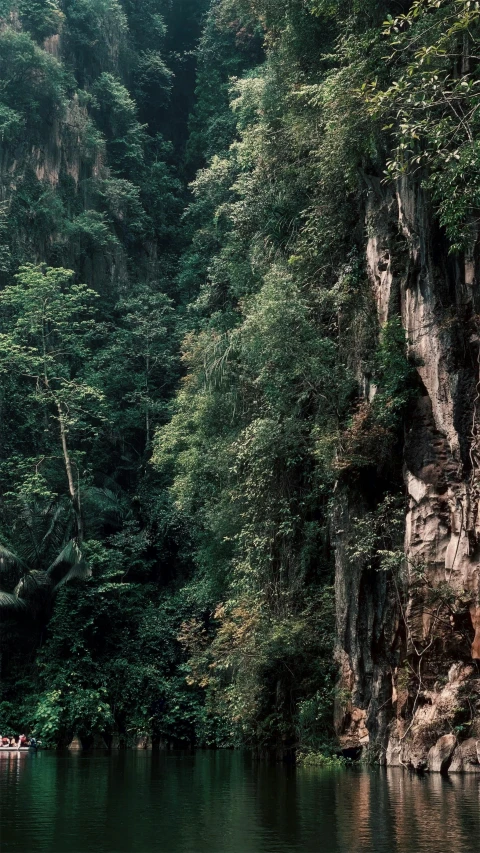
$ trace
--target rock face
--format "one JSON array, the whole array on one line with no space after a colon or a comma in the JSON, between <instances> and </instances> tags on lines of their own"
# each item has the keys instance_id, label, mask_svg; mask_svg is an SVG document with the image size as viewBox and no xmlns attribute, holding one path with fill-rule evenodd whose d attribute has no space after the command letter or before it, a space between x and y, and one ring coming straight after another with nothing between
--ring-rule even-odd
<instances>
[{"instance_id":1,"label":"rock face","mask_svg":"<svg viewBox=\"0 0 480 853\"><path fill-rule=\"evenodd\" d=\"M449 769L454 751L457 744L456 736L452 734L448 734L441 737L431 749L428 754L427 765L429 770L435 772L444 772Z\"/></svg>"},{"instance_id":2,"label":"rock face","mask_svg":"<svg viewBox=\"0 0 480 853\"><path fill-rule=\"evenodd\" d=\"M456 747L449 768L449 773L463 772L470 773L476 773L480 774L480 741L473 738L468 738Z\"/></svg>"},{"instance_id":3,"label":"rock face","mask_svg":"<svg viewBox=\"0 0 480 853\"><path fill-rule=\"evenodd\" d=\"M338 656L341 672L336 724L343 748L369 747L383 763L436 772L478 772L477 746L480 735L480 333L477 249L461 260L451 257L419 187L402 182L394 193L371 181L367 206L367 262L380 328L395 314L400 314L418 375L419 393L409 412L403 447L403 476L408 502L405 523L405 568L398 574L371 571L361 561L348 559L348 544L353 536L352 519L365 513L365 483L341 491L334 522L337 548Z\"/></svg>"},{"instance_id":4,"label":"rock face","mask_svg":"<svg viewBox=\"0 0 480 853\"><path fill-rule=\"evenodd\" d=\"M31 183L37 192L63 200L68 187L69 204L80 212L96 211L95 188L111 177L104 149L101 145L91 151L86 143L91 120L83 99L75 94L52 119L47 129L36 144L30 144L28 134L22 146L14 147L0 137L0 219L11 220L14 200L20 188ZM27 225L23 222L16 222L14 239L31 262L40 263L50 259L52 245L57 245L57 250L61 251L62 265L77 270L81 280L94 287L100 281L110 281L120 290L128 286L129 279L128 262L124 248L119 241L110 243L108 251L100 246L91 246L86 252L80 234L67 240L64 233L48 229L43 232L30 228L34 218L33 211ZM46 39L43 48L59 60L63 56L62 35L56 34ZM155 275L157 261L155 244L146 243L143 249L146 268ZM111 38L112 60L118 55L118 45L112 33ZM16 26L21 30L19 21Z\"/></svg>"}]
</instances>

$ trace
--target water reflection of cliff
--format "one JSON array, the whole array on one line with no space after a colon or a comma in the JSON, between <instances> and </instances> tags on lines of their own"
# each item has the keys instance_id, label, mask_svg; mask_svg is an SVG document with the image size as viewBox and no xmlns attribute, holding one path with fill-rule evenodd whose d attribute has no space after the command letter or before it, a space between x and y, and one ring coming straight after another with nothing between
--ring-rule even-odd
<instances>
[{"instance_id":1,"label":"water reflection of cliff","mask_svg":"<svg viewBox=\"0 0 480 853\"><path fill-rule=\"evenodd\" d=\"M7 756L0 762L1 852L24 853L147 853L480 853L480 776L420 777L401 769L351 769L291 768L255 760L252 755L230 752L159 754L128 752L112 754L77 755L42 753L35 756Z\"/></svg>"},{"instance_id":2,"label":"water reflection of cliff","mask_svg":"<svg viewBox=\"0 0 480 853\"><path fill-rule=\"evenodd\" d=\"M336 817L339 850L366 853L374 851L393 853L413 853L418 850L434 853L477 853L480 849L480 778L464 776L444 778L438 774L418 777L400 768L383 771L359 773L356 785L352 785L347 773L337 786Z\"/></svg>"}]
</instances>

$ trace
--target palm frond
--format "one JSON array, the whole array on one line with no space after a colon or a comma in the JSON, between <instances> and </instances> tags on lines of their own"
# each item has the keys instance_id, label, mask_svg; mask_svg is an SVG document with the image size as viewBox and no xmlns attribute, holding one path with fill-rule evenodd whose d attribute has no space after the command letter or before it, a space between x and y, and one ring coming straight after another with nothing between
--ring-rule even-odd
<instances>
[{"instance_id":1,"label":"palm frond","mask_svg":"<svg viewBox=\"0 0 480 853\"><path fill-rule=\"evenodd\" d=\"M0 544L0 570L3 566L7 567L14 566L18 566L23 567L23 563L19 556L12 551L6 547Z\"/></svg>"},{"instance_id":2,"label":"palm frond","mask_svg":"<svg viewBox=\"0 0 480 853\"><path fill-rule=\"evenodd\" d=\"M57 531L61 525L64 508L61 504L57 504L54 508L50 507L48 513L44 516L51 519L49 526L42 538L42 544L46 544Z\"/></svg>"},{"instance_id":3,"label":"palm frond","mask_svg":"<svg viewBox=\"0 0 480 853\"><path fill-rule=\"evenodd\" d=\"M8 588L12 587L26 570L26 568L18 555L10 549L0 543L0 575L2 578L2 584Z\"/></svg>"},{"instance_id":4,"label":"palm frond","mask_svg":"<svg viewBox=\"0 0 480 853\"><path fill-rule=\"evenodd\" d=\"M82 552L75 539L70 539L47 570L47 574L52 575L56 569L64 564L73 565L80 562L83 558Z\"/></svg>"},{"instance_id":5,"label":"palm frond","mask_svg":"<svg viewBox=\"0 0 480 853\"><path fill-rule=\"evenodd\" d=\"M82 552L76 540L72 538L65 546L55 560L47 570L46 575L55 581L55 591L69 581L76 579L86 579L91 576L91 570L85 560Z\"/></svg>"},{"instance_id":6,"label":"palm frond","mask_svg":"<svg viewBox=\"0 0 480 853\"><path fill-rule=\"evenodd\" d=\"M21 544L21 555L24 561L31 566L40 566L53 554L57 552L71 536L74 520L71 502L63 497L59 497L45 504L37 501L26 503L22 506L14 526L18 540ZM26 537L25 532L29 533Z\"/></svg>"},{"instance_id":7,"label":"palm frond","mask_svg":"<svg viewBox=\"0 0 480 853\"><path fill-rule=\"evenodd\" d=\"M85 580L91 577L92 573L91 569L84 559L82 561L71 566L71 567L64 577L55 585L55 592L66 584L74 580Z\"/></svg>"},{"instance_id":8,"label":"palm frond","mask_svg":"<svg viewBox=\"0 0 480 853\"><path fill-rule=\"evenodd\" d=\"M45 572L34 570L22 576L13 593L19 597L29 597L37 594L41 592L46 592L52 589L52 582L50 577Z\"/></svg>"},{"instance_id":9,"label":"palm frond","mask_svg":"<svg viewBox=\"0 0 480 853\"><path fill-rule=\"evenodd\" d=\"M118 493L107 487L100 488L100 487L91 486L83 492L83 505L91 526L97 527L106 523L120 526L128 512L129 507L123 495Z\"/></svg>"},{"instance_id":10,"label":"palm frond","mask_svg":"<svg viewBox=\"0 0 480 853\"><path fill-rule=\"evenodd\" d=\"M10 609L17 610L26 609L26 605L23 600L13 593L8 593L0 590L0 609Z\"/></svg>"}]
</instances>

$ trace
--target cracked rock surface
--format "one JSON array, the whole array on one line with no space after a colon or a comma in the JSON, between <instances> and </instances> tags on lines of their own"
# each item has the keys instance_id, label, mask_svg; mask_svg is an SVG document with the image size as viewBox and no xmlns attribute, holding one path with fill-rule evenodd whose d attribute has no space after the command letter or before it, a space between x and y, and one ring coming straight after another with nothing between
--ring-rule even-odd
<instances>
[{"instance_id":1,"label":"cracked rock surface","mask_svg":"<svg viewBox=\"0 0 480 853\"><path fill-rule=\"evenodd\" d=\"M380 762L434 772L480 772L480 324L479 262L475 245L461 263L453 261L434 226L421 189L401 181L395 194L372 180L367 205L367 265L380 328L395 314L402 317L410 354L417 371L419 392L408 414L403 444L403 480L408 503L405 521L405 569L397 581L350 558L348 546L353 536L353 520L366 512L365 484L339 490L334 526L336 531L337 657L341 672L336 717L337 731L343 748L371 749Z\"/></svg>"}]
</instances>

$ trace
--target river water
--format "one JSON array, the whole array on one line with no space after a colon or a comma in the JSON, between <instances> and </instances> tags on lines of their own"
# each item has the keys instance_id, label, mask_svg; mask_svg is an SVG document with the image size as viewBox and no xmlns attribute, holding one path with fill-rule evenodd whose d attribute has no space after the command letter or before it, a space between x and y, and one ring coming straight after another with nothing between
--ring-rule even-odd
<instances>
[{"instance_id":1,"label":"river water","mask_svg":"<svg viewBox=\"0 0 480 853\"><path fill-rule=\"evenodd\" d=\"M467 776L445 779L439 776L419 777L402 770L293 768L259 762L247 754L227 752L198 752L194 754L160 754L130 751L116 754L64 755L49 753L0 756L0 836L2 853L191 853L378 853L480 853L480 778Z\"/></svg>"}]
</instances>

